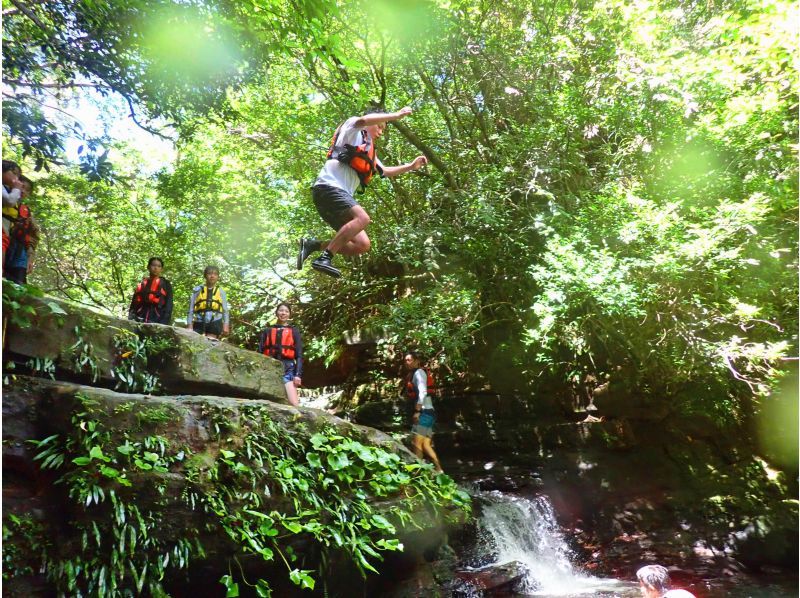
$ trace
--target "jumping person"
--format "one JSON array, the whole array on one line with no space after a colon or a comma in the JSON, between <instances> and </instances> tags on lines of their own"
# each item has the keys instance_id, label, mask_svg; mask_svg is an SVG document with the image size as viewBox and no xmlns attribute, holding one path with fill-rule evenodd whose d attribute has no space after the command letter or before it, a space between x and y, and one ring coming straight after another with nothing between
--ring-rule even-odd
<instances>
[{"instance_id":1,"label":"jumping person","mask_svg":"<svg viewBox=\"0 0 800 598\"><path fill-rule=\"evenodd\" d=\"M311 253L322 250L322 254L311 263L314 269L336 278L341 276L341 271L332 265L333 255L340 254L351 256L363 254L370 249L371 243L365 231L371 220L369 214L353 199L356 190L365 188L376 173L386 177L393 177L422 168L428 161L422 154L409 163L399 166L383 166L375 151L375 142L385 131L386 123L402 119L412 113L411 107L405 107L398 111L391 113L372 111L360 117L351 117L338 127L333 137L326 161L312 188L312 196L317 210L322 218L337 232L331 240L327 241L306 238L300 239L296 267L300 270L304 262Z\"/></svg>"},{"instance_id":2,"label":"jumping person","mask_svg":"<svg viewBox=\"0 0 800 598\"><path fill-rule=\"evenodd\" d=\"M173 304L173 294L170 282L161 276L163 269L163 260L159 257L151 257L148 262L149 276L141 281L134 292L128 313L128 319L140 322L171 324Z\"/></svg>"},{"instance_id":3,"label":"jumping person","mask_svg":"<svg viewBox=\"0 0 800 598\"><path fill-rule=\"evenodd\" d=\"M297 390L302 384L303 356L303 350L302 337L298 328L288 324L291 317L291 307L286 303L280 303L276 309L277 323L266 328L261 334L259 341L258 352L281 361L284 369L283 379L287 397L291 405L298 406L299 402Z\"/></svg>"},{"instance_id":4,"label":"jumping person","mask_svg":"<svg viewBox=\"0 0 800 598\"><path fill-rule=\"evenodd\" d=\"M190 300L187 321L187 328L212 339L218 339L223 335L228 335L230 331L229 316L229 308L225 291L217 285L219 278L219 269L215 266L207 266L204 271L205 285L199 285L194 288Z\"/></svg>"},{"instance_id":5,"label":"jumping person","mask_svg":"<svg viewBox=\"0 0 800 598\"><path fill-rule=\"evenodd\" d=\"M414 407L412 431L412 447L418 458L422 459L424 453L434 464L437 472L443 471L437 455L432 446L433 426L435 422L435 413L432 400L433 384L433 379L429 371L422 367L420 355L412 350L404 356L404 363L408 373L406 380L406 390L409 401L413 403Z\"/></svg>"}]
</instances>

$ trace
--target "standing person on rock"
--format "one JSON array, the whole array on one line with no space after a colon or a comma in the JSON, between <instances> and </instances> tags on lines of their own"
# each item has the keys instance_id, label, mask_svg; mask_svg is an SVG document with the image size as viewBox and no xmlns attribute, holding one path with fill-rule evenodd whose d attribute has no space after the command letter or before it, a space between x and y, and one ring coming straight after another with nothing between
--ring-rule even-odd
<instances>
[{"instance_id":1,"label":"standing person on rock","mask_svg":"<svg viewBox=\"0 0 800 598\"><path fill-rule=\"evenodd\" d=\"M128 313L128 319L141 322L171 325L173 305L173 294L170 282L161 276L163 269L163 260L159 257L151 257L148 262L149 276L144 278L137 287L132 298Z\"/></svg>"},{"instance_id":2,"label":"standing person on rock","mask_svg":"<svg viewBox=\"0 0 800 598\"><path fill-rule=\"evenodd\" d=\"M385 131L386 123L402 119L412 113L411 107L405 107L398 111L391 113L372 111L362 116L349 118L336 129L325 162L312 188L312 196L317 210L322 218L337 232L329 241L304 238L300 240L296 266L300 270L304 262L311 253L322 250L322 254L312 262L312 268L335 278L341 277L341 271L332 265L333 257L339 253L350 256L359 255L369 251L371 244L365 230L372 219L354 198L356 190L365 188L376 173L387 178L418 170L427 164L427 158L421 154L409 163L398 166L383 166L375 151L375 142Z\"/></svg>"},{"instance_id":3,"label":"standing person on rock","mask_svg":"<svg viewBox=\"0 0 800 598\"><path fill-rule=\"evenodd\" d=\"M268 327L261 333L259 341L258 352L281 361L284 369L283 380L288 399L291 405L298 406L299 402L297 390L302 384L303 356L302 336L298 328L288 324L291 317L291 307L286 303L280 303L276 309L277 323Z\"/></svg>"},{"instance_id":4,"label":"standing person on rock","mask_svg":"<svg viewBox=\"0 0 800 598\"><path fill-rule=\"evenodd\" d=\"M187 321L187 329L192 330L213 340L218 340L221 336L230 334L230 320L229 309L225 290L218 286L219 276L219 269L215 266L207 266L204 271L205 285L199 285L194 288L190 300Z\"/></svg>"},{"instance_id":5,"label":"standing person on rock","mask_svg":"<svg viewBox=\"0 0 800 598\"><path fill-rule=\"evenodd\" d=\"M22 175L18 175L18 188L20 192L20 201L14 207L3 207L3 217L11 222L10 233L10 242L7 247L3 265L3 276L8 279L20 284L27 283L28 274L32 271L36 249L40 235L40 230L31 213L29 205L25 202L33 192L33 181Z\"/></svg>"},{"instance_id":6,"label":"standing person on rock","mask_svg":"<svg viewBox=\"0 0 800 598\"><path fill-rule=\"evenodd\" d=\"M421 459L426 455L434 464L437 472L443 472L440 462L432 444L433 428L435 421L435 412L432 397L434 383L430 372L422 366L421 356L416 351L409 351L404 358L404 364L408 373L406 379L406 390L409 402L413 403L412 447L417 457Z\"/></svg>"}]
</instances>

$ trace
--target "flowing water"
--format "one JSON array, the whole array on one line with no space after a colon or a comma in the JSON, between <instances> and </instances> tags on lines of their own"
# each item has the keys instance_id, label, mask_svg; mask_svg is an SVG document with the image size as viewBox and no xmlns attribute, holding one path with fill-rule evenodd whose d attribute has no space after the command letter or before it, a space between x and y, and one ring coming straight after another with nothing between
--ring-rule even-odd
<instances>
[{"instance_id":1,"label":"flowing water","mask_svg":"<svg viewBox=\"0 0 800 598\"><path fill-rule=\"evenodd\" d=\"M552 505L544 495L530 499L493 491L477 495L483 506L479 523L481 550L494 555L496 564L516 561L524 565L528 572L516 589L520 594L532 596L638 596L638 587L634 584L606 578L598 578L582 572L573 565L575 556L562 535Z\"/></svg>"},{"instance_id":2,"label":"flowing water","mask_svg":"<svg viewBox=\"0 0 800 598\"><path fill-rule=\"evenodd\" d=\"M529 498L492 491L476 493L476 499L481 505L479 524L478 552L493 556L493 562L481 569L515 561L525 566L526 574L514 589L514 595L525 596L584 598L588 596L630 598L642 597L637 582L591 576L575 565L576 556L570 548L557 521L555 512L548 498L542 495ZM781 578L774 576L766 580L740 579L709 579L685 588L701 598L785 598L798 596L796 577L788 575Z\"/></svg>"}]
</instances>

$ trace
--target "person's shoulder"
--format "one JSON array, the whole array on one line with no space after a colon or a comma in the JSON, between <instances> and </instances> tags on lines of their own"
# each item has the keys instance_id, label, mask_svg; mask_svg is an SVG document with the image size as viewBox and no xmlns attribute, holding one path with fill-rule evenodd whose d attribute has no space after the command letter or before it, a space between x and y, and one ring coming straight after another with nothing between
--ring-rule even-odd
<instances>
[{"instance_id":1,"label":"person's shoulder","mask_svg":"<svg viewBox=\"0 0 800 598\"><path fill-rule=\"evenodd\" d=\"M193 286L192 293L198 293L202 291L204 285L201 284L194 287Z\"/></svg>"},{"instance_id":2,"label":"person's shoulder","mask_svg":"<svg viewBox=\"0 0 800 598\"><path fill-rule=\"evenodd\" d=\"M663 595L663 598L696 598L693 594L685 590L681 589L677 589L673 590L670 590Z\"/></svg>"}]
</instances>

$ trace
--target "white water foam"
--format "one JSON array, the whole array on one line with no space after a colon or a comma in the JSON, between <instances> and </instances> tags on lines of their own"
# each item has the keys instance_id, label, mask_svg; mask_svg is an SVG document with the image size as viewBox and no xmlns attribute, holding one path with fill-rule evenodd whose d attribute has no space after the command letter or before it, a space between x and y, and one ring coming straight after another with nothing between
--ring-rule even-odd
<instances>
[{"instance_id":1,"label":"white water foam","mask_svg":"<svg viewBox=\"0 0 800 598\"><path fill-rule=\"evenodd\" d=\"M542 496L530 499L508 495L495 491L481 494L486 501L479 523L482 539L488 552L497 554L497 564L515 561L523 563L527 568L528 572L520 590L526 595L545 596L617 595L630 593L629 584L612 579L597 578L577 571L573 564L574 555L568 546L558 525L552 505L546 497Z\"/></svg>"}]
</instances>

